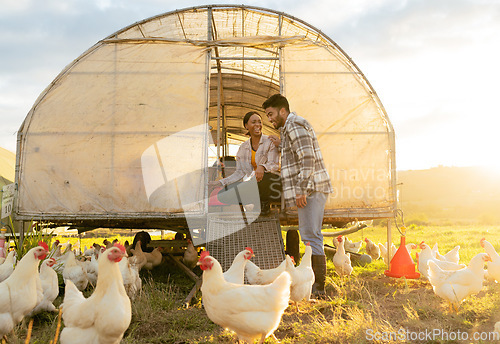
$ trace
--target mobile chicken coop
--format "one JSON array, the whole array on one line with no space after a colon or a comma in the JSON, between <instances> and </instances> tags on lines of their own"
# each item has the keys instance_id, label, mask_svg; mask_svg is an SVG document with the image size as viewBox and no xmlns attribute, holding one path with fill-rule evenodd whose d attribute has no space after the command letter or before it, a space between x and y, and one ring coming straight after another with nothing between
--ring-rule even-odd
<instances>
[{"instance_id":1,"label":"mobile chicken coop","mask_svg":"<svg viewBox=\"0 0 500 344\"><path fill-rule=\"evenodd\" d=\"M99 227L167 229L191 223L202 226L210 213L208 182L214 161L231 154L231 150L246 139L241 120L246 112L253 110L263 113L261 105L272 94L281 93L289 99L292 111L308 119L316 132L335 192L328 198L324 222L333 224L350 221L393 217L396 208L395 137L392 125L376 93L355 63L334 41L312 26L287 14L257 7L236 5L208 5L173 11L144 20L127 27L98 42L65 68L37 99L19 130L16 169L18 192L14 207L15 219L22 221L41 220L60 226L69 225L85 230ZM281 214L281 224L294 224L298 220L293 210ZM264 134L279 134L263 115Z\"/></svg>"}]
</instances>

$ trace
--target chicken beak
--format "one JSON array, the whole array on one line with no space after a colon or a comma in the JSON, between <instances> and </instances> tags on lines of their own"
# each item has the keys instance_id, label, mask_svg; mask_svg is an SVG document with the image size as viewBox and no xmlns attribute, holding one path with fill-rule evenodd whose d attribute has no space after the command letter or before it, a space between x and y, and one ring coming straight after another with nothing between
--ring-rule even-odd
<instances>
[{"instance_id":1,"label":"chicken beak","mask_svg":"<svg viewBox=\"0 0 500 344\"><path fill-rule=\"evenodd\" d=\"M492 261L492 259L490 255L488 255L485 257L485 261L493 262Z\"/></svg>"}]
</instances>

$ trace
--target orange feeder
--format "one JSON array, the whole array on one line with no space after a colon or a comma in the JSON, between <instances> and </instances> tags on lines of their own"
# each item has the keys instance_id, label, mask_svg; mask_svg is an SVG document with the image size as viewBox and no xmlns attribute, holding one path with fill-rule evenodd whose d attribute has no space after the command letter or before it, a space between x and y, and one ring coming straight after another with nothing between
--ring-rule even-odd
<instances>
[{"instance_id":1,"label":"orange feeder","mask_svg":"<svg viewBox=\"0 0 500 344\"><path fill-rule=\"evenodd\" d=\"M400 245L398 249L392 259L390 263L390 270L386 270L385 273L386 276L398 278L403 277L410 279L416 279L420 277L420 273L415 271L415 264L412 259L408 251L405 246L405 236L402 236Z\"/></svg>"}]
</instances>

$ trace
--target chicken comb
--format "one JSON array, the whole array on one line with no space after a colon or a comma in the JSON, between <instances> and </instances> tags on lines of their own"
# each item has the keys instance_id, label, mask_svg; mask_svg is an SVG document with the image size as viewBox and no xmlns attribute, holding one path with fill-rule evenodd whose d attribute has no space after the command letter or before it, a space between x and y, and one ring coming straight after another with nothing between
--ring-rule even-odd
<instances>
[{"instance_id":1,"label":"chicken comb","mask_svg":"<svg viewBox=\"0 0 500 344\"><path fill-rule=\"evenodd\" d=\"M253 248L247 247L244 249L250 251L251 254L254 254L253 250L251 249Z\"/></svg>"},{"instance_id":2,"label":"chicken comb","mask_svg":"<svg viewBox=\"0 0 500 344\"><path fill-rule=\"evenodd\" d=\"M49 251L49 247L48 247L47 243L43 242L44 241L39 241L38 243L38 247L39 246L43 247L46 251Z\"/></svg>"},{"instance_id":3,"label":"chicken comb","mask_svg":"<svg viewBox=\"0 0 500 344\"><path fill-rule=\"evenodd\" d=\"M306 246L310 246L310 242L308 242L310 241L306 242Z\"/></svg>"},{"instance_id":4,"label":"chicken comb","mask_svg":"<svg viewBox=\"0 0 500 344\"><path fill-rule=\"evenodd\" d=\"M211 254L209 254L209 251L208 251L205 251L201 252L199 260L200 260L200 261L204 259Z\"/></svg>"},{"instance_id":5,"label":"chicken comb","mask_svg":"<svg viewBox=\"0 0 500 344\"><path fill-rule=\"evenodd\" d=\"M119 248L122 253L125 253L126 251L124 246L118 243L116 243L112 246Z\"/></svg>"}]
</instances>

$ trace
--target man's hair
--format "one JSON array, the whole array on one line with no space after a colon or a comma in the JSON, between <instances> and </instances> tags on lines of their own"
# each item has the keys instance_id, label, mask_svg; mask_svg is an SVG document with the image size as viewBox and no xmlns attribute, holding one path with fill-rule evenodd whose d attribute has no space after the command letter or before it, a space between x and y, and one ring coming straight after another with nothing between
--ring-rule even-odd
<instances>
[{"instance_id":1,"label":"man's hair","mask_svg":"<svg viewBox=\"0 0 500 344\"><path fill-rule=\"evenodd\" d=\"M289 111L290 113L288 100L283 96L280 94L274 94L265 101L262 106L264 110L265 109L271 107L279 109L284 108L288 113Z\"/></svg>"}]
</instances>

